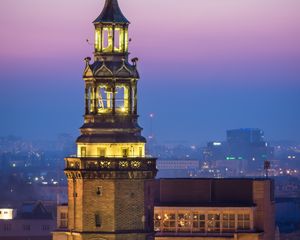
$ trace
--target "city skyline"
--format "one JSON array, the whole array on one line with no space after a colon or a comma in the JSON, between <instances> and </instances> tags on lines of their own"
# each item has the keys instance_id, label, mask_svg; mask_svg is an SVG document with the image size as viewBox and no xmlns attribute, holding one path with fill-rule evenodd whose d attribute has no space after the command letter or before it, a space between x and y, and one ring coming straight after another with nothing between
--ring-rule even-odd
<instances>
[{"instance_id":1,"label":"city skyline","mask_svg":"<svg viewBox=\"0 0 300 240\"><path fill-rule=\"evenodd\" d=\"M293 0L285 1L248 1L241 3L232 0L225 3L217 1L191 1L187 4L179 2L122 0L120 4L125 14L130 20L135 19L130 29L130 36L133 40L130 47L131 57L139 56L139 67L142 77L140 87L140 106L141 124L149 133L150 125L149 113L155 113L154 131L159 140L182 140L189 139L194 142L224 138L226 129L246 127L255 127L263 129L267 138L272 140L283 139L300 140L300 111L297 105L300 100L299 62L300 50L300 31L297 27L299 3ZM84 68L83 58L91 55L92 47L84 40L88 39L93 43L93 28L91 16L95 16L103 6L96 0L88 4L83 1L72 2L68 1L60 2L54 1L43 3L33 0L24 2L3 0L0 4L1 8L0 26L2 34L0 60L0 105L2 113L0 132L4 135L12 134L29 138L52 138L61 132L78 133L74 130L81 126L80 117L83 113L82 101L83 96L81 76Z\"/></svg>"}]
</instances>

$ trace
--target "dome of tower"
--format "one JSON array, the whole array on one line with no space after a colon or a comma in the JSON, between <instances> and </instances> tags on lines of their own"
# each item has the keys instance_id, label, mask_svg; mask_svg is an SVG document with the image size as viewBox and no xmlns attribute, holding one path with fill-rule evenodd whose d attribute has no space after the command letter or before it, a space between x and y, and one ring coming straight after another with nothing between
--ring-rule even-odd
<instances>
[{"instance_id":1,"label":"dome of tower","mask_svg":"<svg viewBox=\"0 0 300 240\"><path fill-rule=\"evenodd\" d=\"M103 10L99 16L94 22L95 24L98 23L114 23L129 24L129 22L123 14L119 6L118 1L119 0L106 0L105 5Z\"/></svg>"}]
</instances>

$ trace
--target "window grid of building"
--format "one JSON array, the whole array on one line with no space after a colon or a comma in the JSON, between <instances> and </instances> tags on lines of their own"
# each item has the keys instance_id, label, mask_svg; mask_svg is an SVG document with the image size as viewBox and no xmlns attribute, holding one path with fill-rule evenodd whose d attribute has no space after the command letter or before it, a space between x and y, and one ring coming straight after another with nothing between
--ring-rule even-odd
<instances>
[{"instance_id":1,"label":"window grid of building","mask_svg":"<svg viewBox=\"0 0 300 240\"><path fill-rule=\"evenodd\" d=\"M60 220L59 227L62 228L67 228L68 226L68 216L67 212L61 212L60 215Z\"/></svg>"},{"instance_id":2,"label":"window grid of building","mask_svg":"<svg viewBox=\"0 0 300 240\"><path fill-rule=\"evenodd\" d=\"M4 224L3 226L3 230L4 232L8 232L12 230L12 228L11 224Z\"/></svg>"},{"instance_id":3,"label":"window grid of building","mask_svg":"<svg viewBox=\"0 0 300 240\"><path fill-rule=\"evenodd\" d=\"M234 214L223 214L222 228L223 232L231 232L235 231L236 227L235 228L236 219L236 215Z\"/></svg>"},{"instance_id":4,"label":"window grid of building","mask_svg":"<svg viewBox=\"0 0 300 240\"><path fill-rule=\"evenodd\" d=\"M250 216L247 214L238 214L237 227L238 230L246 230L250 228Z\"/></svg>"},{"instance_id":5,"label":"window grid of building","mask_svg":"<svg viewBox=\"0 0 300 240\"><path fill-rule=\"evenodd\" d=\"M208 214L207 217L207 232L220 232L221 228L221 221L220 214Z\"/></svg>"},{"instance_id":6,"label":"window grid of building","mask_svg":"<svg viewBox=\"0 0 300 240\"><path fill-rule=\"evenodd\" d=\"M155 209L154 222L154 228L156 232L179 232L207 233L228 233L246 231L253 231L253 213L252 209L241 210L237 211L224 211L220 212L212 211L202 211L178 210L159 210Z\"/></svg>"},{"instance_id":7,"label":"window grid of building","mask_svg":"<svg viewBox=\"0 0 300 240\"><path fill-rule=\"evenodd\" d=\"M205 232L206 227L205 229L206 218L205 214L203 214L193 213L193 217L192 232Z\"/></svg>"}]
</instances>

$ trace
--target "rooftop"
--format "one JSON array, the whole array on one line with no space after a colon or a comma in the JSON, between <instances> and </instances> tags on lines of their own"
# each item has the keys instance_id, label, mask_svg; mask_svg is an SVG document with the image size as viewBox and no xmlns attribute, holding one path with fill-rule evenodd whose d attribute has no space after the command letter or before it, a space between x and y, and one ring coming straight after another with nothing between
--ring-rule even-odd
<instances>
[{"instance_id":1,"label":"rooftop","mask_svg":"<svg viewBox=\"0 0 300 240\"><path fill-rule=\"evenodd\" d=\"M117 0L106 0L104 8L101 13L98 17L94 22L95 24L98 23L114 23L129 24L129 22L123 14L120 8Z\"/></svg>"}]
</instances>

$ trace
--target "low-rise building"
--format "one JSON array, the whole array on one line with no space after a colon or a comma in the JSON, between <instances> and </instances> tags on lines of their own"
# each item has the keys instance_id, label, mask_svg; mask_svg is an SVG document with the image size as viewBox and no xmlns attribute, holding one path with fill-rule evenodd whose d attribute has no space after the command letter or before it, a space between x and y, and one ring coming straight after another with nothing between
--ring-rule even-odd
<instances>
[{"instance_id":1,"label":"low-rise building","mask_svg":"<svg viewBox=\"0 0 300 240\"><path fill-rule=\"evenodd\" d=\"M169 240L173 239L188 240L226 240L249 240L275 240L275 234L274 186L273 181L264 179L161 179L146 182L147 188L145 199L147 199L146 208L155 210L149 212L148 218L153 220L153 225L149 226L155 230L155 240Z\"/></svg>"},{"instance_id":2,"label":"low-rise building","mask_svg":"<svg viewBox=\"0 0 300 240\"><path fill-rule=\"evenodd\" d=\"M55 221L51 213L46 210L42 203L27 203L22 205L21 209L16 209L10 208L0 209L0 240L51 240L51 233L55 227Z\"/></svg>"}]
</instances>

